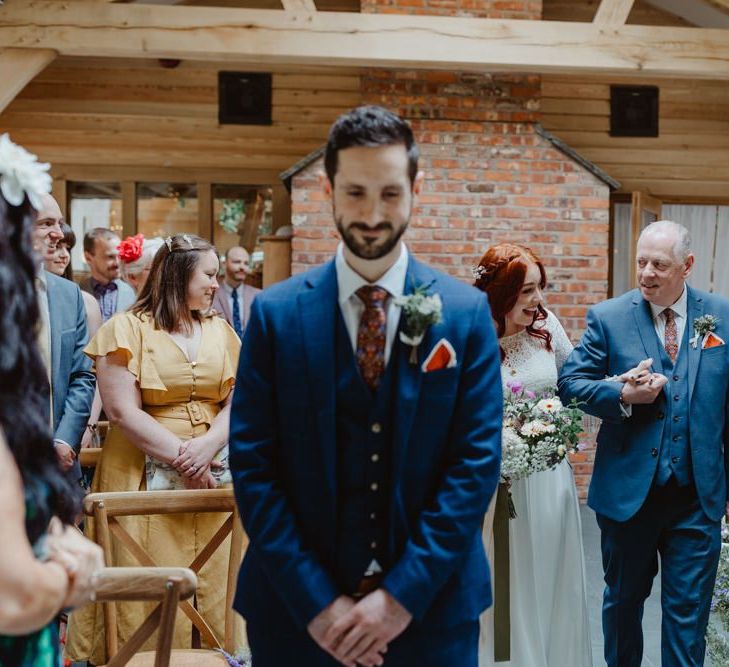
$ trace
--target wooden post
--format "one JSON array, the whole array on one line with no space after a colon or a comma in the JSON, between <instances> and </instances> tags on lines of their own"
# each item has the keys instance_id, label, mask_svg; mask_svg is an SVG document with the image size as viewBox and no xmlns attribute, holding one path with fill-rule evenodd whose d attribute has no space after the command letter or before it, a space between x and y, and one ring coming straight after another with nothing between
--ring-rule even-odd
<instances>
[{"instance_id":1,"label":"wooden post","mask_svg":"<svg viewBox=\"0 0 729 667\"><path fill-rule=\"evenodd\" d=\"M286 279L291 276L291 239L288 237L268 235L260 238L262 245L264 254L263 269L263 288Z\"/></svg>"},{"instance_id":2,"label":"wooden post","mask_svg":"<svg viewBox=\"0 0 729 667\"><path fill-rule=\"evenodd\" d=\"M207 182L197 182L198 209L198 233L200 237L208 239L212 243L214 243L213 212L212 189L211 183Z\"/></svg>"},{"instance_id":3,"label":"wooden post","mask_svg":"<svg viewBox=\"0 0 729 667\"><path fill-rule=\"evenodd\" d=\"M122 201L122 236L125 237L136 234L137 222L136 183L127 181L121 183Z\"/></svg>"}]
</instances>

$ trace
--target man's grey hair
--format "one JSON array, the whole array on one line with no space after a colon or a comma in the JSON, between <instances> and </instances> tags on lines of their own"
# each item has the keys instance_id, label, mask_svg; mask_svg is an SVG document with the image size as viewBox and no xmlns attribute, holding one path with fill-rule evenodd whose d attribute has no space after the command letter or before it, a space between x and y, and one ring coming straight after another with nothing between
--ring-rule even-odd
<instances>
[{"instance_id":1,"label":"man's grey hair","mask_svg":"<svg viewBox=\"0 0 729 667\"><path fill-rule=\"evenodd\" d=\"M691 246L692 242L690 232L685 226L670 220L660 220L652 223L643 229L640 235L639 240L645 236L657 234L668 235L675 235L676 241L673 249L673 253L676 260L682 263L685 262L691 252Z\"/></svg>"}]
</instances>

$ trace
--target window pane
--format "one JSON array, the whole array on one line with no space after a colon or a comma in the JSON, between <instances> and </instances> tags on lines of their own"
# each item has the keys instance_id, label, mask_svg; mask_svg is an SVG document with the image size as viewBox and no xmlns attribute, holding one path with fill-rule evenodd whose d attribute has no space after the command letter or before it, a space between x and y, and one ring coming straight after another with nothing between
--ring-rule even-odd
<instances>
[{"instance_id":1,"label":"window pane","mask_svg":"<svg viewBox=\"0 0 729 667\"><path fill-rule=\"evenodd\" d=\"M102 183L68 182L68 191L70 224L76 236L76 244L72 251L71 265L75 271L89 271L83 256L83 238L89 230L98 227L108 228L122 237L121 188L119 183Z\"/></svg>"},{"instance_id":2,"label":"window pane","mask_svg":"<svg viewBox=\"0 0 729 667\"><path fill-rule=\"evenodd\" d=\"M137 233L142 233L147 238L159 236L164 238L179 233L198 234L198 209L197 188L195 184L164 183L139 183L136 190L137 204Z\"/></svg>"},{"instance_id":3,"label":"window pane","mask_svg":"<svg viewBox=\"0 0 729 667\"><path fill-rule=\"evenodd\" d=\"M613 245L612 268L612 297L619 296L630 289L630 277L635 268L630 265L631 225L631 204L627 202L615 202L613 212Z\"/></svg>"}]
</instances>

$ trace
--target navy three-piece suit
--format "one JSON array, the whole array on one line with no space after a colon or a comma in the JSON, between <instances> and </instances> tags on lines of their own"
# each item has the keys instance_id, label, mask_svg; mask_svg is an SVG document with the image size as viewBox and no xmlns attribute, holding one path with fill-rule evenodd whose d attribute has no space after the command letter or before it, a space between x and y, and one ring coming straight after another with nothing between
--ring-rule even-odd
<instances>
[{"instance_id":1,"label":"navy three-piece suit","mask_svg":"<svg viewBox=\"0 0 729 667\"><path fill-rule=\"evenodd\" d=\"M729 300L687 287L687 321L674 364L656 333L649 304L637 290L597 305L589 311L587 331L562 369L559 383L562 400L582 400L585 411L602 418L588 503L595 510L601 531L606 586L603 607L606 663L612 667L640 667L643 648L641 624L644 600L648 597L661 555L662 631L662 667L703 665L705 649L704 638L720 549L720 522L726 508L729 459L729 344L703 349L701 337L694 341L694 320L709 313L718 319L715 334L729 343ZM653 370L667 376L668 382L652 405L632 405L632 415L625 418L618 403L622 384L604 378L623 373L647 357L653 358Z\"/></svg>"},{"instance_id":2,"label":"navy three-piece suit","mask_svg":"<svg viewBox=\"0 0 729 667\"><path fill-rule=\"evenodd\" d=\"M442 297L444 322L431 326L419 348L417 365L409 362L410 348L396 339L378 390L371 393L359 372L337 301L338 288L334 261L271 287L256 297L244 339L232 407L230 441L230 460L241 517L251 542L241 568L234 606L246 619L256 667L313 667L337 665L306 633L307 624L340 594L351 594L374 558L384 571L381 585L414 615L409 628L390 645L385 662L387 666L475 665L479 615L491 602L490 579L481 536L481 523L499 476L502 409L499 351L485 295L410 258L405 293L422 284ZM453 346L456 366L425 373L420 365L443 337Z\"/></svg>"}]
</instances>

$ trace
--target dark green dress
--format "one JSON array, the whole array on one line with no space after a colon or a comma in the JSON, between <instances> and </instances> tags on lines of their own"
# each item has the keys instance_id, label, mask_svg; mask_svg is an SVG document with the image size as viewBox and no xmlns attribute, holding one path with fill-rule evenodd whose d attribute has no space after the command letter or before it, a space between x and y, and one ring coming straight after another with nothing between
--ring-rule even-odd
<instances>
[{"instance_id":1,"label":"dark green dress","mask_svg":"<svg viewBox=\"0 0 729 667\"><path fill-rule=\"evenodd\" d=\"M57 622L54 620L42 629L28 635L14 636L0 635L0 667L58 667L62 664L58 637ZM50 517L47 505L48 493L42 489L29 487L26 479L26 531L37 554L42 551L43 537L46 531Z\"/></svg>"}]
</instances>

